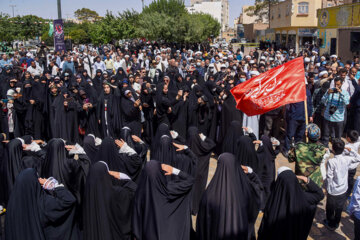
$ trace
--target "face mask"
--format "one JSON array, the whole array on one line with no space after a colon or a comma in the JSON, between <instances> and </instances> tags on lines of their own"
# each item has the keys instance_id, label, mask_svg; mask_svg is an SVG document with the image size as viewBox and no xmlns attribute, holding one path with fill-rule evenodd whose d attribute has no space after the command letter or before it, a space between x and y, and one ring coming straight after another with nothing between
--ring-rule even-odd
<instances>
[{"instance_id":1,"label":"face mask","mask_svg":"<svg viewBox=\"0 0 360 240\"><path fill-rule=\"evenodd\" d=\"M241 83L245 82L247 80L245 78L241 78L239 79Z\"/></svg>"},{"instance_id":2,"label":"face mask","mask_svg":"<svg viewBox=\"0 0 360 240\"><path fill-rule=\"evenodd\" d=\"M199 67L200 65L201 67L201 63L199 61L196 65Z\"/></svg>"},{"instance_id":3,"label":"face mask","mask_svg":"<svg viewBox=\"0 0 360 240\"><path fill-rule=\"evenodd\" d=\"M156 71L155 76L159 76L159 73L157 72Z\"/></svg>"},{"instance_id":4,"label":"face mask","mask_svg":"<svg viewBox=\"0 0 360 240\"><path fill-rule=\"evenodd\" d=\"M228 97L227 96L225 93L223 96L223 100L224 100Z\"/></svg>"},{"instance_id":5,"label":"face mask","mask_svg":"<svg viewBox=\"0 0 360 240\"><path fill-rule=\"evenodd\" d=\"M208 70L212 73L215 71L213 70L215 69L211 68Z\"/></svg>"},{"instance_id":6,"label":"face mask","mask_svg":"<svg viewBox=\"0 0 360 240\"><path fill-rule=\"evenodd\" d=\"M236 70L236 66L233 66L233 70Z\"/></svg>"}]
</instances>

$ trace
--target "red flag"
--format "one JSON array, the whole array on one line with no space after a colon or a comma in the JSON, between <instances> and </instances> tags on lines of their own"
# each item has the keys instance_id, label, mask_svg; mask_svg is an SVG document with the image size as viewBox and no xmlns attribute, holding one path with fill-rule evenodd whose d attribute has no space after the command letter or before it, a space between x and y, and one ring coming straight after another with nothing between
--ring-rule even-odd
<instances>
[{"instance_id":1,"label":"red flag","mask_svg":"<svg viewBox=\"0 0 360 240\"><path fill-rule=\"evenodd\" d=\"M305 71L304 72L303 58L301 57L295 59L268 71L260 75L238 85L230 90L235 99L237 104L236 107L245 113L250 116L262 114L287 104L299 102L306 100Z\"/></svg>"}]
</instances>

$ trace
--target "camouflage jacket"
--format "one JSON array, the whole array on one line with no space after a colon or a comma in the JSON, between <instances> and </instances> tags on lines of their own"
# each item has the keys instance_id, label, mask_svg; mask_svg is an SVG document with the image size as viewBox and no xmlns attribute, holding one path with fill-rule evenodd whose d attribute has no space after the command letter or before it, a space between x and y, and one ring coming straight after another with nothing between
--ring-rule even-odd
<instances>
[{"instance_id":1,"label":"camouflage jacket","mask_svg":"<svg viewBox=\"0 0 360 240\"><path fill-rule=\"evenodd\" d=\"M308 143L300 142L295 145L295 147L291 148L289 152L288 158L289 162L295 162L295 175L302 175L308 177L316 183L321 188L323 184L323 180L320 169L320 166L324 156L326 153L326 147L320 143Z\"/></svg>"}]
</instances>

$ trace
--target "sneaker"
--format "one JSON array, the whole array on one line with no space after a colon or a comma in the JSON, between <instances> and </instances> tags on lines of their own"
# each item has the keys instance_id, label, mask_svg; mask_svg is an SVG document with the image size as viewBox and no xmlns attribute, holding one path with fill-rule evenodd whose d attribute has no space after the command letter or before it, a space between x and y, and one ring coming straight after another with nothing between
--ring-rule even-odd
<instances>
[{"instance_id":1,"label":"sneaker","mask_svg":"<svg viewBox=\"0 0 360 240\"><path fill-rule=\"evenodd\" d=\"M332 227L328 224L328 223L327 219L325 219L323 220L323 224L328 230L333 231L334 231L338 228Z\"/></svg>"}]
</instances>

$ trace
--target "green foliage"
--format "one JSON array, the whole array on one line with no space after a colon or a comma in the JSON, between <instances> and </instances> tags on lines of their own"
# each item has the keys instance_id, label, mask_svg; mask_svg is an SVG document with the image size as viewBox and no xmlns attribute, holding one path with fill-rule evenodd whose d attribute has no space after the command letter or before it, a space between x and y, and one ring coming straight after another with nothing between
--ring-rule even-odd
<instances>
[{"instance_id":1,"label":"green foliage","mask_svg":"<svg viewBox=\"0 0 360 240\"><path fill-rule=\"evenodd\" d=\"M143 10L139 17L138 28L137 27L138 36L151 40L162 40L170 42L181 42L186 43L203 42L213 35L214 36L219 36L221 26L219 22L208 14L196 13L198 14L189 14L186 9L183 1L175 0L156 0Z\"/></svg>"},{"instance_id":2,"label":"green foliage","mask_svg":"<svg viewBox=\"0 0 360 240\"><path fill-rule=\"evenodd\" d=\"M77 19L81 21L95 21L99 19L100 19L100 17L96 11L91 10L87 8L83 8L75 11L74 14Z\"/></svg>"},{"instance_id":3,"label":"green foliage","mask_svg":"<svg viewBox=\"0 0 360 240\"><path fill-rule=\"evenodd\" d=\"M150 5L146 6L140 14L133 10L128 10L114 14L108 11L104 17L100 17L96 12L86 8L78 9L75 13L76 18L82 21L82 24L66 21L64 23L64 29L65 37L69 37L76 43L92 43L97 44L110 43L114 43L118 40L125 39L144 38L150 40L163 40L167 42L192 43L203 42L212 36L218 36L220 32L220 23L210 15L201 13L191 14L187 12L183 0L154 0ZM53 38L48 36L49 25L46 20L33 15L29 15L21 17L9 18L9 16L0 13L0 41L7 41L32 39L40 35L49 46Z\"/></svg>"},{"instance_id":4,"label":"green foliage","mask_svg":"<svg viewBox=\"0 0 360 240\"><path fill-rule=\"evenodd\" d=\"M255 0L255 4L254 6L250 6L246 11L247 15L250 16L257 16L257 21L262 21L263 19L270 20L268 19L269 13L269 6L273 4L275 4L279 2L279 0Z\"/></svg>"},{"instance_id":5,"label":"green foliage","mask_svg":"<svg viewBox=\"0 0 360 240\"><path fill-rule=\"evenodd\" d=\"M188 13L185 7L184 1L180 0L155 0L148 6L144 7L142 14L148 14L157 13L164 14L168 16L177 17Z\"/></svg>"},{"instance_id":6,"label":"green foliage","mask_svg":"<svg viewBox=\"0 0 360 240\"><path fill-rule=\"evenodd\" d=\"M69 34L71 38L76 44L85 43L89 41L89 39L86 33L83 29L73 29Z\"/></svg>"}]
</instances>

